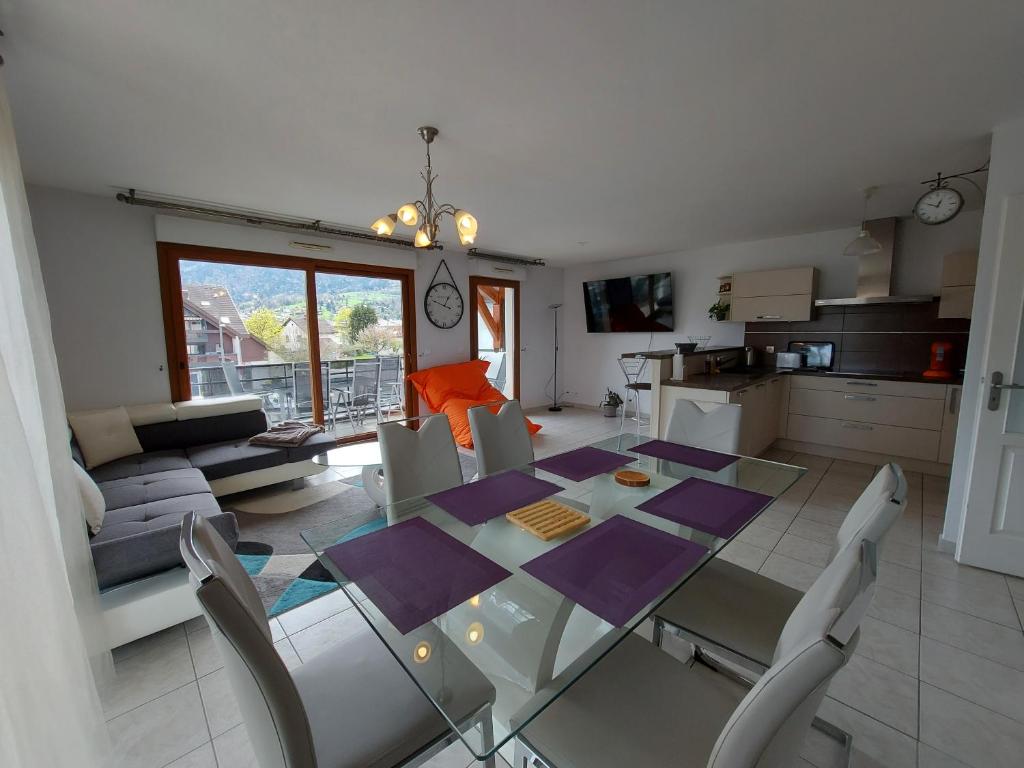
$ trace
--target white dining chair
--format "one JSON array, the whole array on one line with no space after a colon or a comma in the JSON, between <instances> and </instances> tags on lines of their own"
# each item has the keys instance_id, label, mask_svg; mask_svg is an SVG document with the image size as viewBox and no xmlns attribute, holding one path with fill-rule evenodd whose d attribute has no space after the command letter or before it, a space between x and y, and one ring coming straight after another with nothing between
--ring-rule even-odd
<instances>
[{"instance_id":1,"label":"white dining chair","mask_svg":"<svg viewBox=\"0 0 1024 768\"><path fill-rule=\"evenodd\" d=\"M693 401L679 399L674 402L666 432L665 439L672 442L690 446L734 454L738 452L740 436L741 406L733 404L700 403Z\"/></svg>"},{"instance_id":2,"label":"white dining chair","mask_svg":"<svg viewBox=\"0 0 1024 768\"><path fill-rule=\"evenodd\" d=\"M462 484L463 478L457 450L447 417L443 414L434 414L430 416L385 422L378 426L378 436L382 460L382 481L390 520L393 504L400 501L441 491ZM412 429L406 425L415 423L418 428Z\"/></svg>"},{"instance_id":3,"label":"white dining chair","mask_svg":"<svg viewBox=\"0 0 1024 768\"><path fill-rule=\"evenodd\" d=\"M520 404L514 399L503 403L497 413L492 413L493 403L474 407L467 411L480 478L514 467L526 465L534 460L533 445Z\"/></svg>"},{"instance_id":4,"label":"white dining chair","mask_svg":"<svg viewBox=\"0 0 1024 768\"><path fill-rule=\"evenodd\" d=\"M696 654L709 651L757 675L769 667L780 633L803 596L800 591L717 557L710 561L656 610L654 620L654 642L659 646L666 631L693 644ZM907 493L907 484L901 468L894 463L882 468L854 504L837 533L832 557L863 539L878 547L903 510Z\"/></svg>"},{"instance_id":5,"label":"white dining chair","mask_svg":"<svg viewBox=\"0 0 1024 768\"><path fill-rule=\"evenodd\" d=\"M290 672L274 647L266 614L254 584L231 549L205 518L191 511L183 519L180 536L180 550L225 669L260 768L352 768L420 765L457 738L449 725L401 667L367 623L339 637L337 643ZM492 726L490 709L495 690L467 659L460 665L450 652L445 661L451 699L445 708L462 730L481 726L486 740Z\"/></svg>"},{"instance_id":6,"label":"white dining chair","mask_svg":"<svg viewBox=\"0 0 1024 768\"><path fill-rule=\"evenodd\" d=\"M847 548L830 564L794 610L778 640L769 669L752 687L722 670L695 661L683 663L632 633L523 729L517 744L515 768L542 764L553 768L666 768L670 766L721 768L788 768L793 764L832 678L852 656L859 635L858 628L873 593L875 566L873 545L866 541L862 547Z\"/></svg>"}]
</instances>

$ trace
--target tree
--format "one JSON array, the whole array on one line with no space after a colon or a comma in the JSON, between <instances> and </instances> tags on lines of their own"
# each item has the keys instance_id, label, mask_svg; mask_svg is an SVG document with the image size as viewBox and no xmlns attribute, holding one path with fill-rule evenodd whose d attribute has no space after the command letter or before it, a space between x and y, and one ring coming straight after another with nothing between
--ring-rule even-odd
<instances>
[{"instance_id":1,"label":"tree","mask_svg":"<svg viewBox=\"0 0 1024 768\"><path fill-rule=\"evenodd\" d=\"M356 344L360 350L376 356L383 352L396 353L401 349L400 343L390 330L377 325L372 325L363 329L357 337Z\"/></svg>"},{"instance_id":2,"label":"tree","mask_svg":"<svg viewBox=\"0 0 1024 768\"><path fill-rule=\"evenodd\" d=\"M272 311L267 308L258 308L244 322L246 330L253 336L260 340L269 348L277 346L280 341L282 332L282 326Z\"/></svg>"},{"instance_id":3,"label":"tree","mask_svg":"<svg viewBox=\"0 0 1024 768\"><path fill-rule=\"evenodd\" d=\"M343 337L349 337L351 318L353 308L346 306L342 306L337 312L334 317L333 324L337 333Z\"/></svg>"},{"instance_id":4,"label":"tree","mask_svg":"<svg viewBox=\"0 0 1024 768\"><path fill-rule=\"evenodd\" d=\"M349 320L349 330L348 334L351 341L355 342L361 332L365 329L378 323L378 317L375 309L368 304L363 303L352 308L351 314Z\"/></svg>"}]
</instances>

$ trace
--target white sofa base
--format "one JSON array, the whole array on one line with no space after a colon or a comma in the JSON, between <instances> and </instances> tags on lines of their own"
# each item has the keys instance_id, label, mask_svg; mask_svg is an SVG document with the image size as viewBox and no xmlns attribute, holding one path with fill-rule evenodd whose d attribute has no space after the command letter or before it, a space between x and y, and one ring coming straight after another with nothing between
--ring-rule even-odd
<instances>
[{"instance_id":1,"label":"white sofa base","mask_svg":"<svg viewBox=\"0 0 1024 768\"><path fill-rule=\"evenodd\" d=\"M304 461L288 463L270 468L247 472L218 479L209 482L213 495L219 497L250 490L266 486L312 476L325 471L327 467L317 464L310 458Z\"/></svg>"},{"instance_id":2,"label":"white sofa base","mask_svg":"<svg viewBox=\"0 0 1024 768\"><path fill-rule=\"evenodd\" d=\"M201 610L189 580L189 572L185 567L179 567L110 589L100 594L100 602L106 635L109 648L114 648L155 633L201 615Z\"/></svg>"}]
</instances>

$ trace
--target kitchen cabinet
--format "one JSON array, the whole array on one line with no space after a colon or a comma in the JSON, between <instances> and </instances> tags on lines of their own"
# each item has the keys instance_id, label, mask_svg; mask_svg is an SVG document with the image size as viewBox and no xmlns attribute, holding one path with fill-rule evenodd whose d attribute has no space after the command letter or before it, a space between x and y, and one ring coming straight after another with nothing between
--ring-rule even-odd
<instances>
[{"instance_id":1,"label":"kitchen cabinet","mask_svg":"<svg viewBox=\"0 0 1024 768\"><path fill-rule=\"evenodd\" d=\"M771 321L810 321L815 296L817 280L817 270L811 267L749 272L734 274L733 279L730 319L734 321L758 322Z\"/></svg>"},{"instance_id":2,"label":"kitchen cabinet","mask_svg":"<svg viewBox=\"0 0 1024 768\"><path fill-rule=\"evenodd\" d=\"M949 253L944 257L938 314L939 318L970 318L973 304L978 256L976 249L966 249Z\"/></svg>"},{"instance_id":3,"label":"kitchen cabinet","mask_svg":"<svg viewBox=\"0 0 1024 768\"><path fill-rule=\"evenodd\" d=\"M947 391L944 407L938 457L938 462L951 464L953 460L957 426L959 415L962 391L962 387L958 385L951 385L946 387Z\"/></svg>"},{"instance_id":4,"label":"kitchen cabinet","mask_svg":"<svg viewBox=\"0 0 1024 768\"><path fill-rule=\"evenodd\" d=\"M739 446L739 453L743 455L756 456L768 448L775 440L778 435L778 414L782 401L782 377L776 377L763 381L729 394L729 403L740 405L742 409Z\"/></svg>"},{"instance_id":5,"label":"kitchen cabinet","mask_svg":"<svg viewBox=\"0 0 1024 768\"><path fill-rule=\"evenodd\" d=\"M786 437L792 440L886 455L940 461L940 444L949 406L948 388L945 384L836 377L819 377L795 375L791 377Z\"/></svg>"}]
</instances>

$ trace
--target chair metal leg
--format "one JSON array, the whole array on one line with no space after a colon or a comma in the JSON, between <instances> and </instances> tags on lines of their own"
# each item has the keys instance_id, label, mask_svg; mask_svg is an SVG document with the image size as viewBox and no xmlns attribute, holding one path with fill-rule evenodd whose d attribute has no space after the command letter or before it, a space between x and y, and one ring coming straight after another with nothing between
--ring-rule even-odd
<instances>
[{"instance_id":1,"label":"chair metal leg","mask_svg":"<svg viewBox=\"0 0 1024 768\"><path fill-rule=\"evenodd\" d=\"M656 616L655 616L653 621L654 627L653 625L652 643L657 647L661 648L663 641L664 625L663 620Z\"/></svg>"},{"instance_id":2,"label":"chair metal leg","mask_svg":"<svg viewBox=\"0 0 1024 768\"><path fill-rule=\"evenodd\" d=\"M852 759L852 750L853 736L835 725L815 715L810 726L838 742L844 750L845 756L845 765L850 767Z\"/></svg>"}]
</instances>

